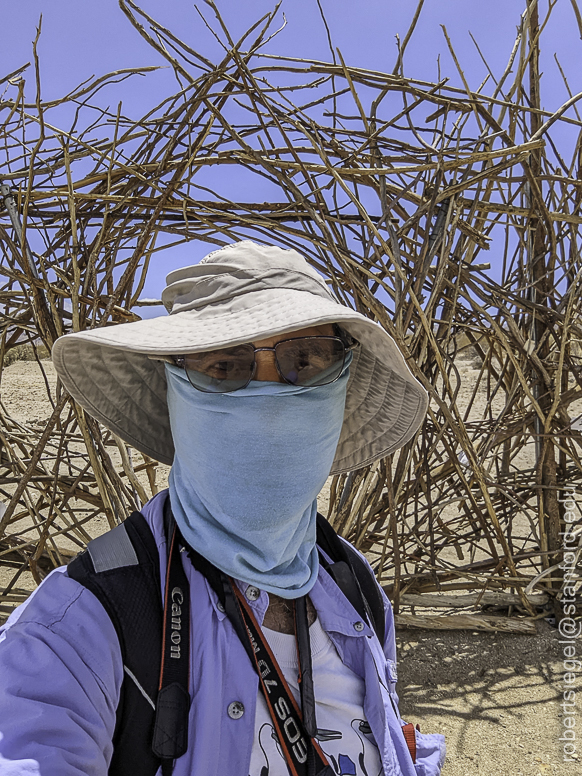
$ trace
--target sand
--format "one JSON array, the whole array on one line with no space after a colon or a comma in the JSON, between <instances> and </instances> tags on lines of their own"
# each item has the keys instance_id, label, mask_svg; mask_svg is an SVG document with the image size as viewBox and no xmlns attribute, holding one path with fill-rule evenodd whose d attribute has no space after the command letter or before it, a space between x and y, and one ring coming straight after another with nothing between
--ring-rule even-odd
<instances>
[{"instance_id":1,"label":"sand","mask_svg":"<svg viewBox=\"0 0 582 776\"><path fill-rule=\"evenodd\" d=\"M582 773L580 761L564 762L562 735L564 714L557 702L561 700L564 657L557 630L542 620L538 622L538 636L527 636L463 631L447 632L400 629L397 634L399 654L399 691L402 715L408 721L420 724L423 732L439 732L445 734L449 751L442 776L557 776ZM50 412L42 377L35 363L17 362L3 370L0 397L9 412L20 420L30 423L47 418ZM54 384L54 374L50 362L45 361L49 382ZM578 674L574 688L578 687L582 700L582 676ZM22 586L33 585L29 577L21 580ZM577 653L582 655L582 639L578 639ZM470 379L473 370L467 365L465 372Z\"/></svg>"},{"instance_id":2,"label":"sand","mask_svg":"<svg viewBox=\"0 0 582 776\"><path fill-rule=\"evenodd\" d=\"M560 657L557 631L544 622L540 622L538 636L529 636L462 631L444 632L405 629L398 632L400 710L406 721L420 722L422 732L439 732L445 735L448 753L443 776L527 776L580 774L580 762L563 762L563 743L558 740L562 734L561 679L564 672Z\"/></svg>"}]
</instances>

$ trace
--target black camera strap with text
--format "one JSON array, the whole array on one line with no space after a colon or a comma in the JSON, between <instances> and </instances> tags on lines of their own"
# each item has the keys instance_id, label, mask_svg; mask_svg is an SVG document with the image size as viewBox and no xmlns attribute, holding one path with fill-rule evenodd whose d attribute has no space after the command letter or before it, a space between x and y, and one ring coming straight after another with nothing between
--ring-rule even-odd
<instances>
[{"instance_id":1,"label":"black camera strap with text","mask_svg":"<svg viewBox=\"0 0 582 776\"><path fill-rule=\"evenodd\" d=\"M153 753L161 760L162 776L168 776L172 773L174 760L186 753L188 746L188 718L190 706L189 685L190 661L190 599L189 584L182 564L181 551L183 541L176 524L172 519L172 529L169 535L169 545L164 604L161 667L152 744Z\"/></svg>"},{"instance_id":2,"label":"black camera strap with text","mask_svg":"<svg viewBox=\"0 0 582 776\"><path fill-rule=\"evenodd\" d=\"M317 733L316 713L306 596L292 600L298 661L301 709L297 704L280 668L246 599L234 581L185 543L175 522L167 498L165 511L165 525L169 543L163 621L162 657L152 749L161 762L163 776L171 776L175 760L188 750L188 737L190 640L189 636L190 604L189 586L182 562L181 552L186 551L195 569L203 574L214 591L259 677L259 683L283 754L291 776L335 776L316 739ZM357 611L364 611L360 586L351 580L350 587L342 580L344 563L340 561L326 567L347 594L359 604ZM410 724L402 728L414 762L416 753L411 741L414 736L414 727Z\"/></svg>"},{"instance_id":3,"label":"black camera strap with text","mask_svg":"<svg viewBox=\"0 0 582 776\"><path fill-rule=\"evenodd\" d=\"M260 684L275 730L291 776L333 776L334 772L314 737L317 731L315 725L315 704L311 671L311 659L305 598L301 599L304 609L304 616L295 609L296 637L299 656L300 682L302 705L307 700L309 733L304 722L305 708L303 714L298 707L280 668L247 602L234 581L230 581L246 633L246 640L251 650L253 662L259 677ZM298 622L301 634L299 639L297 632Z\"/></svg>"}]
</instances>

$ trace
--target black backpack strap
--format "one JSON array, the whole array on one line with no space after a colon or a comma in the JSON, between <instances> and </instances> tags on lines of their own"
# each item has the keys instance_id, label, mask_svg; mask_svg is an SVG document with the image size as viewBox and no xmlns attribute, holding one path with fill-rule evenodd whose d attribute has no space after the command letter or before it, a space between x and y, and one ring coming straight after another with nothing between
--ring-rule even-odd
<instances>
[{"instance_id":1,"label":"black backpack strap","mask_svg":"<svg viewBox=\"0 0 582 776\"><path fill-rule=\"evenodd\" d=\"M340 538L326 519L318 512L317 517L317 545L332 561L331 565L320 557L326 570L331 576L355 609L363 619L369 618L381 644L385 643L385 619L383 598L378 584L372 571L355 548Z\"/></svg>"},{"instance_id":2,"label":"black backpack strap","mask_svg":"<svg viewBox=\"0 0 582 776\"><path fill-rule=\"evenodd\" d=\"M155 776L161 762L152 752L152 742L161 658L162 612L161 587L157 546L145 518L138 512L134 512L120 525L89 543L88 548L69 563L68 575L93 592L105 608L117 632L124 663L124 680L117 712L117 723L113 741L114 751L109 770L110 776L126 776L131 773L147 776Z\"/></svg>"}]
</instances>

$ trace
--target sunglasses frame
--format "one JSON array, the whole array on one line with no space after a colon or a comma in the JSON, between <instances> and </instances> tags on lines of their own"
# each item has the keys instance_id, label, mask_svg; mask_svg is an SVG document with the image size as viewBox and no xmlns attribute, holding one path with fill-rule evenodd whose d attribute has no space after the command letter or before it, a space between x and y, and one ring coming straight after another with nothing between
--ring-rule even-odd
<instances>
[{"instance_id":1,"label":"sunglasses frame","mask_svg":"<svg viewBox=\"0 0 582 776\"><path fill-rule=\"evenodd\" d=\"M300 337L292 337L279 341L274 347L256 347L251 343L240 343L253 348L253 362L251 375L245 384L229 391L206 391L193 383L185 366L186 355L175 355L171 356L173 363L180 368L184 369L190 383L196 390L206 393L233 393L239 390L246 388L253 379L257 369L256 353L263 351L272 351L274 354L275 365L278 373L284 382L291 385L297 385L285 378L281 371L277 357L276 350L277 346L289 342L299 339L336 340L340 341L344 349L342 366L337 376L322 385L328 385L338 380L344 368L346 356L349 352L359 347L360 343L343 330L339 326L334 325L335 335L311 335Z\"/></svg>"}]
</instances>

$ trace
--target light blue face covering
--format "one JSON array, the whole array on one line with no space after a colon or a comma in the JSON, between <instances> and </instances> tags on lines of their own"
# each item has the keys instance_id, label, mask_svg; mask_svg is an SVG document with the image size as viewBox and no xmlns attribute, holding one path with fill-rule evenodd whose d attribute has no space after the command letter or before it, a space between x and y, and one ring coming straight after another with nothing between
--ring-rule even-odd
<instances>
[{"instance_id":1,"label":"light blue face covering","mask_svg":"<svg viewBox=\"0 0 582 776\"><path fill-rule=\"evenodd\" d=\"M221 570L235 578L285 598L295 598L310 592L318 574L318 554L315 546L317 497L330 472L342 426L349 367L348 361L341 377L334 383L317 387L298 387L282 383L254 381L245 388L229 394L203 393L194 388L181 368L166 364L167 398L175 456L169 479L170 496L173 513L185 540L196 550Z\"/></svg>"}]
</instances>

